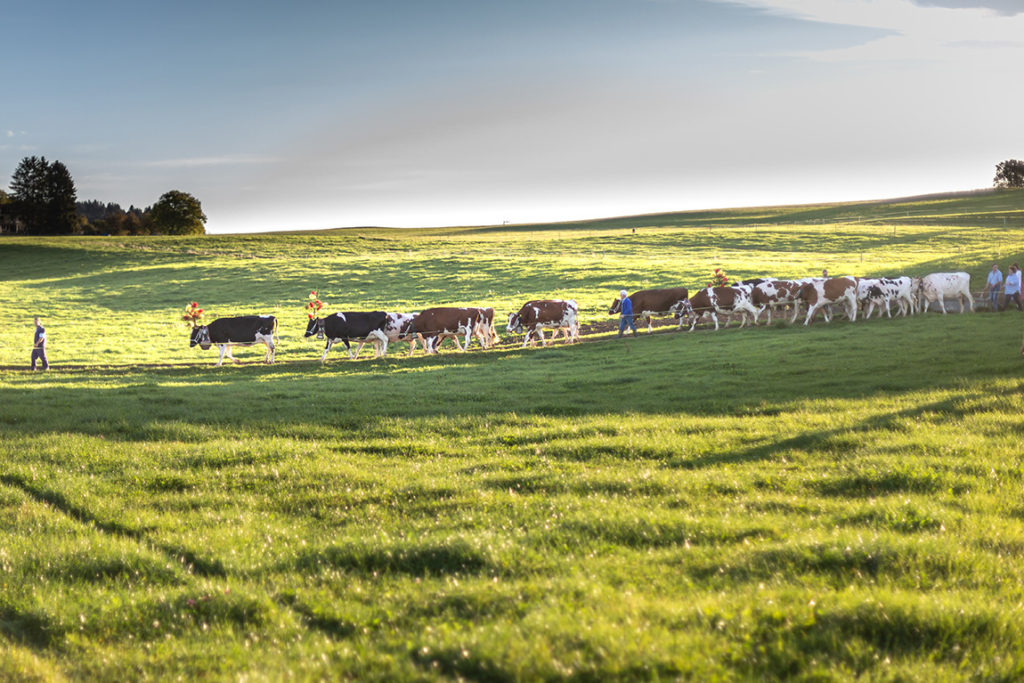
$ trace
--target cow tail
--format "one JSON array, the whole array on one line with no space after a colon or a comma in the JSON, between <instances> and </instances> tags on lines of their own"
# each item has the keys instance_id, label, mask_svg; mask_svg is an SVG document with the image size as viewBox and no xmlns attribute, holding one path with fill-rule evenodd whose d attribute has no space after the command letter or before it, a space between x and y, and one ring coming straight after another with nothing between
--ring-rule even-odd
<instances>
[{"instance_id":1,"label":"cow tail","mask_svg":"<svg viewBox=\"0 0 1024 683\"><path fill-rule=\"evenodd\" d=\"M278 326L278 319L275 315L274 319L273 336L273 340L275 348L279 345Z\"/></svg>"}]
</instances>

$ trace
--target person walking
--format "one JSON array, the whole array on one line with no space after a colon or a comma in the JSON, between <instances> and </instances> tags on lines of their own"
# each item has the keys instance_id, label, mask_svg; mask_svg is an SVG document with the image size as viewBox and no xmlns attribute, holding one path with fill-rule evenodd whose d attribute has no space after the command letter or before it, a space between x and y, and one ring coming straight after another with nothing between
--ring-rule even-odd
<instances>
[{"instance_id":1,"label":"person walking","mask_svg":"<svg viewBox=\"0 0 1024 683\"><path fill-rule=\"evenodd\" d=\"M637 336L637 329L635 325L633 311L632 302L628 297L627 290L620 290L620 319L618 335L621 338L627 326L631 329L634 336Z\"/></svg>"},{"instance_id":2,"label":"person walking","mask_svg":"<svg viewBox=\"0 0 1024 683\"><path fill-rule=\"evenodd\" d=\"M31 357L31 370L36 371L37 361L41 359L41 365L43 371L48 370L49 366L45 350L46 344L46 333L44 328L41 324L39 316L34 318L35 328L34 339Z\"/></svg>"},{"instance_id":3,"label":"person walking","mask_svg":"<svg viewBox=\"0 0 1024 683\"><path fill-rule=\"evenodd\" d=\"M994 311L999 311L998 300L998 296L1003 283L1003 276L996 263L993 265L987 279L985 288L988 293L990 301L990 310Z\"/></svg>"},{"instance_id":4,"label":"person walking","mask_svg":"<svg viewBox=\"0 0 1024 683\"><path fill-rule=\"evenodd\" d=\"M1014 262L1009 268L1009 272L1006 278L1004 291L1005 295L1004 302L1004 309L1009 306L1010 300L1014 302L1018 311L1024 310L1022 306L1021 294L1022 288L1022 275L1018 264Z\"/></svg>"}]
</instances>

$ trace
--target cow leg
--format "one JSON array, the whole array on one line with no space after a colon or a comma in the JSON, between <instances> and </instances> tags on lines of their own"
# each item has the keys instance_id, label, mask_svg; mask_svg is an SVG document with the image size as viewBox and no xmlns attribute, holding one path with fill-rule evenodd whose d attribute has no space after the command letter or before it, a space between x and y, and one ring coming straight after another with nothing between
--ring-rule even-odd
<instances>
[{"instance_id":1,"label":"cow leg","mask_svg":"<svg viewBox=\"0 0 1024 683\"><path fill-rule=\"evenodd\" d=\"M966 300L969 306L972 313L974 312L973 300L973 296L968 290L963 296ZM965 308L962 302L961 305L961 313L965 312Z\"/></svg>"},{"instance_id":2,"label":"cow leg","mask_svg":"<svg viewBox=\"0 0 1024 683\"><path fill-rule=\"evenodd\" d=\"M888 318L891 319L892 317L890 303L888 299L887 298L884 302L885 306L885 311Z\"/></svg>"},{"instance_id":3,"label":"cow leg","mask_svg":"<svg viewBox=\"0 0 1024 683\"><path fill-rule=\"evenodd\" d=\"M939 295L939 300L943 315L947 313L944 300L944 293L943 293Z\"/></svg>"},{"instance_id":4,"label":"cow leg","mask_svg":"<svg viewBox=\"0 0 1024 683\"><path fill-rule=\"evenodd\" d=\"M264 342L267 348L267 352L265 358L265 363L270 364L274 363L274 348L272 340L264 338Z\"/></svg>"},{"instance_id":5,"label":"cow leg","mask_svg":"<svg viewBox=\"0 0 1024 683\"><path fill-rule=\"evenodd\" d=\"M808 326L818 309L818 304L814 304L809 306L806 318L804 325Z\"/></svg>"},{"instance_id":6,"label":"cow leg","mask_svg":"<svg viewBox=\"0 0 1024 683\"><path fill-rule=\"evenodd\" d=\"M647 320L648 329L649 333L653 333L653 320L651 316L645 316L646 322Z\"/></svg>"},{"instance_id":7,"label":"cow leg","mask_svg":"<svg viewBox=\"0 0 1024 683\"><path fill-rule=\"evenodd\" d=\"M226 351L226 357L230 359L234 363L240 363L240 361L233 356L231 344L226 344L227 353Z\"/></svg>"},{"instance_id":8,"label":"cow leg","mask_svg":"<svg viewBox=\"0 0 1024 683\"><path fill-rule=\"evenodd\" d=\"M226 349L226 345L218 345L219 351L219 359L215 367L221 367L222 363L225 356Z\"/></svg>"},{"instance_id":9,"label":"cow leg","mask_svg":"<svg viewBox=\"0 0 1024 683\"><path fill-rule=\"evenodd\" d=\"M321 361L322 363L325 362L328 354L333 345L333 341L328 340L325 345L325 349L322 356Z\"/></svg>"}]
</instances>

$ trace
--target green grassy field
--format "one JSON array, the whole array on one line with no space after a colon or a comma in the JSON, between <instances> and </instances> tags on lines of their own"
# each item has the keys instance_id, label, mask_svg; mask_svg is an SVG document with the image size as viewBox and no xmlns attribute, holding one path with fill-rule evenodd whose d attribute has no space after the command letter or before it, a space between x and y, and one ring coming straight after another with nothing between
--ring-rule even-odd
<instances>
[{"instance_id":1,"label":"green grassy field","mask_svg":"<svg viewBox=\"0 0 1024 683\"><path fill-rule=\"evenodd\" d=\"M367 230L194 238L3 239L0 243L0 397L0 679L56 680L353 678L363 680L768 679L1017 680L1024 674L1024 473L1020 343L1024 317L1014 312L942 316L656 335L551 348L344 361L339 351L321 366L319 344L302 340L304 298L315 287L333 308L405 310L446 303L494 305L501 315L536 296L571 296L580 302L585 322L601 321L617 289L677 284L698 287L717 266L734 275L909 274L968 269L979 291L991 261L1024 260L1024 192L1001 192L904 202L677 214L554 226L409 231ZM177 317L191 299L215 315L270 312L281 317L280 363L264 367L259 351L240 351L243 366L214 368L215 355L190 349ZM53 372L25 373L34 315L47 323Z\"/></svg>"}]
</instances>

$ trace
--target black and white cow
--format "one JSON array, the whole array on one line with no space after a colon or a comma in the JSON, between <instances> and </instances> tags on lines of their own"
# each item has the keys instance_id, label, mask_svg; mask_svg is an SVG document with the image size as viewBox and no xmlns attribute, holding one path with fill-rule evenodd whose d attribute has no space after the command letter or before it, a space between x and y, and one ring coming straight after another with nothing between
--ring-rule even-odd
<instances>
[{"instance_id":1,"label":"black and white cow","mask_svg":"<svg viewBox=\"0 0 1024 683\"><path fill-rule=\"evenodd\" d=\"M221 366L225 356L235 362L239 362L231 353L231 346L250 346L260 343L265 344L267 351L265 358L266 363L274 363L277 324L276 317L268 315L217 318L207 325L193 327L190 338L190 348L199 345L204 351L217 344L221 354L216 365Z\"/></svg>"},{"instance_id":2,"label":"black and white cow","mask_svg":"<svg viewBox=\"0 0 1024 683\"><path fill-rule=\"evenodd\" d=\"M326 338L326 345L321 361L325 362L328 353L334 344L340 341L345 345L350 359L357 355L365 343L373 343L378 358L386 353L388 338L384 332L387 321L387 313L380 311L374 312L336 312L324 318L310 318L304 337L309 337L315 334L319 340ZM353 354L350 344L353 340L359 344Z\"/></svg>"}]
</instances>

